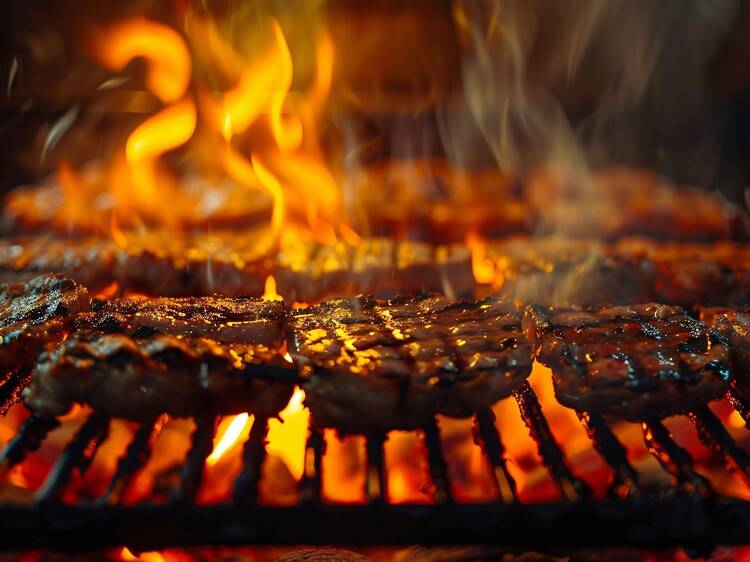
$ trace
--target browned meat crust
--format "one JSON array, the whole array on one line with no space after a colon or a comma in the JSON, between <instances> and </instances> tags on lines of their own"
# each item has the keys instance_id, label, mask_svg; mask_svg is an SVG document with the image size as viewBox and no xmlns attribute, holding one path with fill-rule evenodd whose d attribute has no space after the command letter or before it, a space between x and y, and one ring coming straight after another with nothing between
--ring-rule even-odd
<instances>
[{"instance_id":1,"label":"browned meat crust","mask_svg":"<svg viewBox=\"0 0 750 562\"><path fill-rule=\"evenodd\" d=\"M47 237L29 237L0 240L0 279L9 282L23 282L40 275L61 274L86 286L90 291L94 292L110 284L113 280L114 255L116 247L112 241L106 238L66 239Z\"/></svg>"},{"instance_id":2,"label":"browned meat crust","mask_svg":"<svg viewBox=\"0 0 750 562\"><path fill-rule=\"evenodd\" d=\"M282 344L283 306L279 303L268 303L250 299L195 299L131 300L100 304L97 312L81 315L69 340L41 359L34 372L32 383L24 394L27 405L36 411L54 415L66 413L74 402L85 403L109 415L147 422L163 413L178 416L233 414L248 411L257 415L270 416L277 414L291 398L292 385L258 376L258 367L250 374L247 365L277 368L287 365L279 353ZM211 331L211 325L215 325L214 339L206 337Z\"/></svg>"},{"instance_id":3,"label":"browned meat crust","mask_svg":"<svg viewBox=\"0 0 750 562\"><path fill-rule=\"evenodd\" d=\"M705 305L721 305L748 304L750 297L750 247L746 244L723 241L710 244L662 242L641 238L628 238L617 242L612 251L626 261L648 264L654 271L654 299L693 308L698 302Z\"/></svg>"},{"instance_id":4,"label":"browned meat crust","mask_svg":"<svg viewBox=\"0 0 750 562\"><path fill-rule=\"evenodd\" d=\"M313 243L300 243L280 249L275 275L280 292L288 301L314 303L326 298L365 293L385 297L408 293L438 292L455 297L474 296L474 286L470 254L464 246L436 246L415 242L396 242L383 238L363 239L359 244L351 245L343 243L320 245Z\"/></svg>"},{"instance_id":5,"label":"browned meat crust","mask_svg":"<svg viewBox=\"0 0 750 562\"><path fill-rule=\"evenodd\" d=\"M75 314L89 309L90 301L87 290L73 281L57 275L34 278L27 283L6 284L0 291L0 371L6 372L19 366L31 366L44 346L56 342L67 328Z\"/></svg>"},{"instance_id":6,"label":"browned meat crust","mask_svg":"<svg viewBox=\"0 0 750 562\"><path fill-rule=\"evenodd\" d=\"M561 403L577 410L601 413L636 421L667 416L686 411L722 396L730 382L729 351L726 339L707 329L704 324L690 317L679 307L656 304L600 307L583 310L569 309L550 309L538 306L527 307L523 321L524 331L533 343L540 362L552 369L556 396Z\"/></svg>"},{"instance_id":7,"label":"browned meat crust","mask_svg":"<svg viewBox=\"0 0 750 562\"><path fill-rule=\"evenodd\" d=\"M285 309L281 301L270 301L254 298L213 297L156 298L136 298L102 301L95 301L93 313L79 316L77 323L79 327L99 328L103 331L112 331L114 325L122 330L146 328L180 337L194 338L199 337L210 338L218 342L260 344L274 348L279 346L284 337L283 328Z\"/></svg>"},{"instance_id":8,"label":"browned meat crust","mask_svg":"<svg viewBox=\"0 0 750 562\"><path fill-rule=\"evenodd\" d=\"M560 306L576 305L587 306L598 304L641 302L650 300L653 286L653 269L647 260L632 260L621 257L614 253L609 246L593 239L575 239L560 237L544 237L538 238L512 237L487 244L487 257L495 267L495 285L498 292L508 298L526 303Z\"/></svg>"},{"instance_id":9,"label":"browned meat crust","mask_svg":"<svg viewBox=\"0 0 750 562\"><path fill-rule=\"evenodd\" d=\"M591 178L577 177L568 170L542 170L531 177L525 186L526 195L537 219L536 232L579 237L590 237L611 240L626 236L641 235L667 240L699 241L704 242L718 240L747 240L750 233L750 221L744 211L708 191L688 186L677 186L649 171L616 167L609 167L595 174Z\"/></svg>"},{"instance_id":10,"label":"browned meat crust","mask_svg":"<svg viewBox=\"0 0 750 562\"><path fill-rule=\"evenodd\" d=\"M293 311L289 319L293 357L311 375L305 387L308 405L315 420L321 427L333 427L343 433L365 433L369 431L413 428L422 426L439 413L457 417L468 416L507 396L529 375L531 367L530 348L520 331L520 315L512 305L495 297L480 301L451 303L442 297L421 296L382 301L369 297L334 299L313 307Z\"/></svg>"},{"instance_id":11,"label":"browned meat crust","mask_svg":"<svg viewBox=\"0 0 750 562\"><path fill-rule=\"evenodd\" d=\"M729 343L731 364L734 377L732 384L744 397L750 399L750 310L746 308L740 309L735 309L720 307L700 307L700 319L718 333L726 338Z\"/></svg>"}]
</instances>

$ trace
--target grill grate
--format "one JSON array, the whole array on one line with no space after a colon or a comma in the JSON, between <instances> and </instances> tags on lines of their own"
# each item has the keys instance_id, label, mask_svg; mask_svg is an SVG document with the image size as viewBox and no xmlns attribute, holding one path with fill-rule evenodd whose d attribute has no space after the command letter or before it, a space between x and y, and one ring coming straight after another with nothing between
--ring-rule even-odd
<instances>
[{"instance_id":1,"label":"grill grate","mask_svg":"<svg viewBox=\"0 0 750 562\"><path fill-rule=\"evenodd\" d=\"M555 503L524 503L519 500L514 480L508 469L502 441L492 410L475 415L472 430L489 468L498 497L495 501L469 504L456 501L452 496L450 470L445 460L437 421L421 430L433 505L395 505L388 502L383 433L366 436L365 504L358 505L329 504L321 500L325 441L321 429L309 427L299 503L288 507L267 506L257 502L268 429L268 419L255 420L242 452L243 465L227 504L200 506L195 501L219 419L198 418L176 489L167 503L121 504L121 500L130 483L149 458L167 418L140 425L123 454L105 491L95 500L70 505L60 501L75 472L85 472L108 433L110 418L93 413L63 450L31 505L0 504L0 548L33 547L85 550L125 544L145 550L177 545L210 544L500 544L519 547L682 546L705 551L714 545L746 542L750 532L750 502L716 495L708 481L694 470L691 455L676 443L662 422L654 420L642 425L647 448L677 483L669 494L650 494L642 489L636 469L629 463L626 449L602 417L580 412L578 416L592 443L615 475L607 500L594 500L589 485L576 475L569 460L553 436L534 390L526 382L514 394L522 418L550 475L564 499ZM701 439L729 470L738 470L750 480L750 455L733 440L718 418L706 407L689 414ZM55 419L31 414L0 455L4 471L21 462L60 423ZM729 397L735 406L739 397Z\"/></svg>"}]
</instances>

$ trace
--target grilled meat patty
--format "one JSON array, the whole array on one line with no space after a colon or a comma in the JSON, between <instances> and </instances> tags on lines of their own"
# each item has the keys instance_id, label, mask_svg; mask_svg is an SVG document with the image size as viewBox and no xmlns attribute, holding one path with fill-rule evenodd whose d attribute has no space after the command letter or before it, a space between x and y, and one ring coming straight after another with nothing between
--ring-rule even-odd
<instances>
[{"instance_id":1,"label":"grilled meat patty","mask_svg":"<svg viewBox=\"0 0 750 562\"><path fill-rule=\"evenodd\" d=\"M706 305L733 305L750 303L750 249L747 244L725 241L708 244L664 242L636 237L619 240L612 248L612 252L624 261L643 264L654 271L653 296L660 301L692 307L699 303Z\"/></svg>"},{"instance_id":2,"label":"grilled meat patty","mask_svg":"<svg viewBox=\"0 0 750 562\"><path fill-rule=\"evenodd\" d=\"M647 260L629 260L614 254L610 246L593 239L575 239L563 237L510 237L489 243L487 247L487 258L493 263L496 274L495 283L500 293L508 298L523 302L559 306L590 306L598 304L641 302L650 298L653 284L653 269Z\"/></svg>"},{"instance_id":3,"label":"grilled meat patty","mask_svg":"<svg viewBox=\"0 0 750 562\"><path fill-rule=\"evenodd\" d=\"M284 308L281 303L239 298L187 298L183 299L132 299L99 303L94 312L80 315L70 338L58 348L42 357L33 374L32 384L24 393L26 404L35 411L55 415L66 413L74 402L84 403L110 415L135 420L148 421L163 413L178 416L233 414L248 411L260 416L273 416L283 409L291 396L292 385L257 376L257 370L280 368L288 365L279 354L283 341ZM255 374L247 372L254 366Z\"/></svg>"},{"instance_id":4,"label":"grilled meat patty","mask_svg":"<svg viewBox=\"0 0 750 562\"><path fill-rule=\"evenodd\" d=\"M375 430L408 429L423 426L439 413L463 418L507 396L529 375L531 368L531 350L520 330L520 315L510 303L493 297L475 302L451 302L442 297L421 296L384 301L368 297L334 299L312 307L292 311L289 318L291 352L302 369L309 372L309 379L305 386L306 400L315 421L320 427L334 427L342 433L364 433Z\"/></svg>"},{"instance_id":5,"label":"grilled meat patty","mask_svg":"<svg viewBox=\"0 0 750 562\"><path fill-rule=\"evenodd\" d=\"M27 368L31 366L44 346L56 342L69 326L75 314L89 309L90 301L87 290L70 279L57 275L36 277L25 283L15 283L3 285L0 289L0 372L5 373L15 370L20 366Z\"/></svg>"},{"instance_id":6,"label":"grilled meat patty","mask_svg":"<svg viewBox=\"0 0 750 562\"><path fill-rule=\"evenodd\" d=\"M326 298L367 293L386 297L406 293L439 292L457 297L473 295L474 283L471 267L471 257L465 246L455 245L435 246L418 242L404 241L398 242L385 238L367 238L352 246L343 242L322 245L311 241L282 247L279 253L275 275L280 293L290 301L313 303Z\"/></svg>"},{"instance_id":7,"label":"grilled meat patty","mask_svg":"<svg viewBox=\"0 0 750 562\"><path fill-rule=\"evenodd\" d=\"M524 331L532 342L540 362L552 369L556 397L561 403L576 410L601 413L636 421L667 416L686 411L723 395L730 381L729 350L726 339L706 328L704 324L687 315L683 308L656 304L641 304L625 306L606 306L581 310L565 308L552 309L539 306L528 306L523 319Z\"/></svg>"},{"instance_id":8,"label":"grilled meat patty","mask_svg":"<svg viewBox=\"0 0 750 562\"><path fill-rule=\"evenodd\" d=\"M729 341L730 349L730 355L732 370L734 377L732 384L736 390L746 398L750 400L750 309L746 308L702 307L700 311L701 320Z\"/></svg>"},{"instance_id":9,"label":"grilled meat patty","mask_svg":"<svg viewBox=\"0 0 750 562\"><path fill-rule=\"evenodd\" d=\"M98 291L113 282L114 255L116 247L110 239L102 238L68 239L52 238L48 236L38 237L29 236L20 238L0 240L0 279L7 282L24 282L42 275L61 274L82 284L91 291Z\"/></svg>"}]
</instances>

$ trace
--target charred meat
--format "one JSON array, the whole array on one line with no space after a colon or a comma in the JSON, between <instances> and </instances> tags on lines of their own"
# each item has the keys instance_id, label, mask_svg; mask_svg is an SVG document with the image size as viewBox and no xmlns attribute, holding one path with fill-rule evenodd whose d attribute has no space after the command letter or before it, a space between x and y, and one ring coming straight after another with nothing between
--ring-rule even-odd
<instances>
[{"instance_id":1,"label":"charred meat","mask_svg":"<svg viewBox=\"0 0 750 562\"><path fill-rule=\"evenodd\" d=\"M287 300L310 303L339 296L366 293L386 297L407 293L439 292L456 297L473 295L474 287L470 255L466 248L458 245L438 246L415 242L397 242L384 238L368 238L355 245L342 242L321 245L314 242L302 242L282 248L279 254L275 276L281 293Z\"/></svg>"},{"instance_id":2,"label":"charred meat","mask_svg":"<svg viewBox=\"0 0 750 562\"><path fill-rule=\"evenodd\" d=\"M559 306L589 306L600 304L639 302L650 300L653 283L653 270L647 260L628 260L616 255L609 246L593 239L576 239L561 237L512 237L487 244L487 259L491 261L495 270L495 283L500 293L508 298L523 302Z\"/></svg>"},{"instance_id":3,"label":"charred meat","mask_svg":"<svg viewBox=\"0 0 750 562\"><path fill-rule=\"evenodd\" d=\"M545 169L533 174L524 188L535 217L537 233L615 240L625 236L642 235L658 239L703 242L722 240L747 240L750 233L750 221L744 211L708 191L689 186L672 185L666 179L648 171L611 166L591 176L582 177L561 170Z\"/></svg>"},{"instance_id":4,"label":"charred meat","mask_svg":"<svg viewBox=\"0 0 750 562\"><path fill-rule=\"evenodd\" d=\"M113 277L114 258L116 247L111 240L104 238L69 239L49 237L29 237L0 240L0 279L7 282L24 282L41 275L60 274L86 286L90 291L96 291L112 283Z\"/></svg>"},{"instance_id":5,"label":"charred meat","mask_svg":"<svg viewBox=\"0 0 750 562\"><path fill-rule=\"evenodd\" d=\"M729 350L726 339L711 331L702 323L689 316L680 307L655 304L595 307L583 310L565 308L555 309L533 306L527 308L523 321L524 331L533 343L540 362L552 369L556 397L561 403L574 409L610 415L634 421L664 417L695 408L723 395L730 381Z\"/></svg>"},{"instance_id":6,"label":"charred meat","mask_svg":"<svg viewBox=\"0 0 750 562\"><path fill-rule=\"evenodd\" d=\"M74 315L89 309L90 301L87 290L70 279L58 275L36 277L26 283L4 284L0 290L0 369L4 373L21 365L28 366L33 364L42 348L57 341L69 326Z\"/></svg>"},{"instance_id":7,"label":"charred meat","mask_svg":"<svg viewBox=\"0 0 750 562\"><path fill-rule=\"evenodd\" d=\"M292 311L289 321L293 356L309 377L306 387L306 401L317 424L323 427L333 427L343 433L362 433L375 430L408 429L422 426L439 413L457 417L468 416L507 396L529 376L531 365L530 347L520 331L520 315L510 303L494 298L473 302L450 302L443 297L422 296L413 298L402 297L387 301L366 297L334 299L315 306Z\"/></svg>"},{"instance_id":8,"label":"charred meat","mask_svg":"<svg viewBox=\"0 0 750 562\"><path fill-rule=\"evenodd\" d=\"M750 398L750 309L746 308L738 309L719 307L702 307L700 311L701 320L718 333L726 338L729 342L731 363L734 376L733 385L736 390L746 398Z\"/></svg>"},{"instance_id":9,"label":"charred meat","mask_svg":"<svg viewBox=\"0 0 750 562\"><path fill-rule=\"evenodd\" d=\"M708 305L724 305L747 304L750 297L750 249L746 244L724 241L709 244L665 242L633 237L620 240L615 244L612 251L622 260L633 264L639 263L654 270L653 297L661 301L686 306L693 306L697 303Z\"/></svg>"},{"instance_id":10,"label":"charred meat","mask_svg":"<svg viewBox=\"0 0 750 562\"><path fill-rule=\"evenodd\" d=\"M32 384L24 393L26 404L35 411L55 415L66 413L73 403L84 403L112 416L141 421L151 420L163 413L178 416L233 414L248 411L261 416L276 415L289 400L293 387L288 383L269 380L262 376L265 370L280 369L288 365L280 355L284 310L282 304L251 299L192 298L188 299L137 299L99 303L91 313L80 315L70 338L58 348L42 357L33 374Z\"/></svg>"}]
</instances>

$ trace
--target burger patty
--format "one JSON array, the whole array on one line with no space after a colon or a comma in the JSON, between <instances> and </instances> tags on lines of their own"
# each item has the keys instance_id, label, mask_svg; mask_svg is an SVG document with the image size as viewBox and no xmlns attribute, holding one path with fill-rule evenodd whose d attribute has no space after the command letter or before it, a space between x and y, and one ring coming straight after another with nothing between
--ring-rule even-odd
<instances>
[{"instance_id":1,"label":"burger patty","mask_svg":"<svg viewBox=\"0 0 750 562\"><path fill-rule=\"evenodd\" d=\"M495 284L499 292L508 298L527 303L560 306L589 306L600 304L639 302L650 300L653 283L653 269L647 260L629 260L615 254L610 246L593 239L577 239L562 237L512 237L489 243L487 247L487 257L493 264L495 271Z\"/></svg>"},{"instance_id":2,"label":"burger patty","mask_svg":"<svg viewBox=\"0 0 750 562\"><path fill-rule=\"evenodd\" d=\"M35 411L52 415L63 415L75 403L84 403L112 416L141 421L151 420L163 413L180 416L235 414L248 411L259 416L274 416L285 406L292 394L293 385L263 377L268 371L288 366L279 352L282 346L283 305L256 299L190 298L184 299L127 300L98 303L94 312L80 315L70 338L56 349L44 355L35 367L31 385L24 393L26 404Z\"/></svg>"},{"instance_id":3,"label":"burger patty","mask_svg":"<svg viewBox=\"0 0 750 562\"><path fill-rule=\"evenodd\" d=\"M523 318L524 331L532 342L540 362L552 369L555 392L560 403L577 410L605 414L636 421L664 417L693 409L723 395L730 381L729 348L725 338L711 331L702 323L687 315L683 308L656 304L640 304L625 306L608 306L585 309L528 307Z\"/></svg>"},{"instance_id":4,"label":"burger patty","mask_svg":"<svg viewBox=\"0 0 750 562\"><path fill-rule=\"evenodd\" d=\"M4 373L33 365L39 353L46 345L55 343L62 337L75 314L89 309L90 301L87 290L70 279L57 275L35 277L26 283L15 283L3 285L0 289L0 370Z\"/></svg>"},{"instance_id":5,"label":"burger patty","mask_svg":"<svg viewBox=\"0 0 750 562\"><path fill-rule=\"evenodd\" d=\"M746 308L702 307L700 311L701 320L722 336L728 339L730 347L730 356L732 369L734 377L732 384L739 393L746 398L750 398L750 310Z\"/></svg>"},{"instance_id":6,"label":"burger patty","mask_svg":"<svg viewBox=\"0 0 750 562\"><path fill-rule=\"evenodd\" d=\"M507 396L528 377L531 369L531 349L520 331L520 313L509 303L495 297L473 302L450 302L443 297L422 295L414 298L398 298L386 301L368 297L334 299L312 307L292 311L289 318L290 346L293 357L309 378L305 384L306 400L316 424L337 429L340 433L361 433L422 427L438 413L456 417L468 416Z\"/></svg>"}]
</instances>

